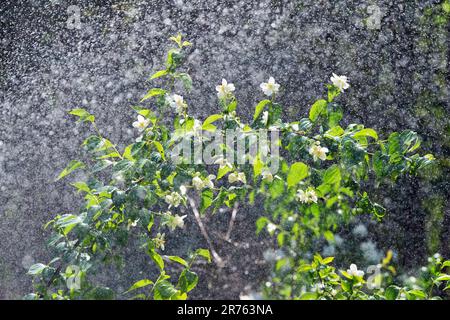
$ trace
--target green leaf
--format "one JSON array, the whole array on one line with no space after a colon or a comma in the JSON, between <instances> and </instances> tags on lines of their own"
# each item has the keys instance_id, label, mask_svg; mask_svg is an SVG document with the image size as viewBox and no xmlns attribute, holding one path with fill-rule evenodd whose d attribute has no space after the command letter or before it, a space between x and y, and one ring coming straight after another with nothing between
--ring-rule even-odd
<instances>
[{"instance_id":1,"label":"green leaf","mask_svg":"<svg viewBox=\"0 0 450 320\"><path fill-rule=\"evenodd\" d=\"M111 158L121 158L121 156L118 152L114 151L110 153L108 153L108 154L97 157L98 160L101 160Z\"/></svg>"},{"instance_id":2,"label":"green leaf","mask_svg":"<svg viewBox=\"0 0 450 320\"><path fill-rule=\"evenodd\" d=\"M328 87L328 102L332 102L336 97L340 95L340 89L333 85L329 84Z\"/></svg>"},{"instance_id":3,"label":"green leaf","mask_svg":"<svg viewBox=\"0 0 450 320\"><path fill-rule=\"evenodd\" d=\"M151 88L147 93L141 100L141 102L142 102L150 98L155 96L159 96L165 94L166 92L165 90L158 88Z\"/></svg>"},{"instance_id":4,"label":"green leaf","mask_svg":"<svg viewBox=\"0 0 450 320\"><path fill-rule=\"evenodd\" d=\"M399 288L396 286L392 286L392 285L387 288L386 289L385 296L387 300L396 300L398 296L399 292Z\"/></svg>"},{"instance_id":5,"label":"green leaf","mask_svg":"<svg viewBox=\"0 0 450 320\"><path fill-rule=\"evenodd\" d=\"M311 265L307 264L302 264L302 266L301 264L299 268L298 266L297 272L302 273L307 272L313 269L313 267Z\"/></svg>"},{"instance_id":6,"label":"green leaf","mask_svg":"<svg viewBox=\"0 0 450 320\"><path fill-rule=\"evenodd\" d=\"M81 224L83 220L81 216L74 215L70 214L65 214L56 220L55 225L60 228L63 229L63 232L66 236L76 225Z\"/></svg>"},{"instance_id":7,"label":"green leaf","mask_svg":"<svg viewBox=\"0 0 450 320\"><path fill-rule=\"evenodd\" d=\"M148 279L143 279L134 283L125 293L128 293L137 289L145 287L153 284L153 281L152 281Z\"/></svg>"},{"instance_id":8,"label":"green leaf","mask_svg":"<svg viewBox=\"0 0 450 320\"><path fill-rule=\"evenodd\" d=\"M308 176L308 166L302 162L297 162L291 165L287 178L287 181L288 187L294 186L300 182L302 180Z\"/></svg>"},{"instance_id":9,"label":"green leaf","mask_svg":"<svg viewBox=\"0 0 450 320\"><path fill-rule=\"evenodd\" d=\"M328 264L332 262L333 262L334 258L335 257L327 257L323 259L322 262L324 264Z\"/></svg>"},{"instance_id":10,"label":"green leaf","mask_svg":"<svg viewBox=\"0 0 450 320\"><path fill-rule=\"evenodd\" d=\"M219 114L214 114L210 116L203 122L202 128L203 130L213 132L216 130L216 125L215 127L212 123L218 120L223 118L223 116Z\"/></svg>"},{"instance_id":11,"label":"green leaf","mask_svg":"<svg viewBox=\"0 0 450 320\"><path fill-rule=\"evenodd\" d=\"M161 70L159 71L158 71L151 76L150 79L154 79L164 76L168 74L168 71L166 70Z\"/></svg>"},{"instance_id":12,"label":"green leaf","mask_svg":"<svg viewBox=\"0 0 450 320\"><path fill-rule=\"evenodd\" d=\"M342 270L340 271L342 275L348 279L353 279L353 276L348 273L345 271Z\"/></svg>"},{"instance_id":13,"label":"green leaf","mask_svg":"<svg viewBox=\"0 0 450 320\"><path fill-rule=\"evenodd\" d=\"M201 196L201 201L200 212L203 213L204 213L207 208L210 207L213 201L213 197L214 195L212 190L210 189L204 189Z\"/></svg>"},{"instance_id":14,"label":"green leaf","mask_svg":"<svg viewBox=\"0 0 450 320\"><path fill-rule=\"evenodd\" d=\"M113 162L109 160L100 160L93 166L91 171L92 173L99 172L105 169L113 164Z\"/></svg>"},{"instance_id":15,"label":"green leaf","mask_svg":"<svg viewBox=\"0 0 450 320\"><path fill-rule=\"evenodd\" d=\"M262 100L256 105L254 114L253 119L255 121L261 113L266 105L272 102L269 100Z\"/></svg>"},{"instance_id":16,"label":"green leaf","mask_svg":"<svg viewBox=\"0 0 450 320\"><path fill-rule=\"evenodd\" d=\"M160 270L163 270L164 268L164 262L161 256L153 249L149 249L148 252L149 255L155 263L156 263Z\"/></svg>"},{"instance_id":17,"label":"green leaf","mask_svg":"<svg viewBox=\"0 0 450 320\"><path fill-rule=\"evenodd\" d=\"M94 123L95 119L95 116L91 114L87 111L85 109L77 108L79 109L74 109L69 112L69 114L74 115L79 117L79 122L89 122Z\"/></svg>"},{"instance_id":18,"label":"green leaf","mask_svg":"<svg viewBox=\"0 0 450 320\"><path fill-rule=\"evenodd\" d=\"M420 298L426 298L426 294L422 291L415 289L413 290L411 290L407 291L408 294L413 295Z\"/></svg>"},{"instance_id":19,"label":"green leaf","mask_svg":"<svg viewBox=\"0 0 450 320\"><path fill-rule=\"evenodd\" d=\"M79 193L80 192L83 191L88 193L88 192L92 191L91 190L88 185L84 182L80 181L82 182L78 182L71 184L71 185L75 187Z\"/></svg>"},{"instance_id":20,"label":"green leaf","mask_svg":"<svg viewBox=\"0 0 450 320\"><path fill-rule=\"evenodd\" d=\"M188 292L195 288L198 282L198 278L197 274L193 272L188 269L184 269L186 270L183 270L179 278L178 285L182 292Z\"/></svg>"},{"instance_id":21,"label":"green leaf","mask_svg":"<svg viewBox=\"0 0 450 320\"><path fill-rule=\"evenodd\" d=\"M188 267L189 266L187 262L182 258L177 256L168 256L168 260L169 258L170 260L178 263L186 267Z\"/></svg>"},{"instance_id":22,"label":"green leaf","mask_svg":"<svg viewBox=\"0 0 450 320\"><path fill-rule=\"evenodd\" d=\"M261 217L257 219L256 224L256 234L259 234L265 227L270 221L269 220L267 217Z\"/></svg>"},{"instance_id":23,"label":"green leaf","mask_svg":"<svg viewBox=\"0 0 450 320\"><path fill-rule=\"evenodd\" d=\"M339 168L337 165L333 165L326 170L323 176L323 184L326 184L331 185L340 183L341 179L341 173Z\"/></svg>"},{"instance_id":24,"label":"green leaf","mask_svg":"<svg viewBox=\"0 0 450 320\"><path fill-rule=\"evenodd\" d=\"M167 280L158 281L154 288L154 299L157 300L164 300L169 299L173 296L177 294L178 290L168 281Z\"/></svg>"},{"instance_id":25,"label":"green leaf","mask_svg":"<svg viewBox=\"0 0 450 320\"><path fill-rule=\"evenodd\" d=\"M217 180L221 179L221 178L229 172L233 170L233 169L228 166L222 166L224 167L219 167L219 169L217 173Z\"/></svg>"},{"instance_id":26,"label":"green leaf","mask_svg":"<svg viewBox=\"0 0 450 320\"><path fill-rule=\"evenodd\" d=\"M27 273L27 274L32 275L37 275L42 273L45 268L48 266L41 263L37 263L37 264L32 265L29 269Z\"/></svg>"},{"instance_id":27,"label":"green leaf","mask_svg":"<svg viewBox=\"0 0 450 320\"><path fill-rule=\"evenodd\" d=\"M299 299L302 300L317 300L318 296L318 294L313 292L306 292L301 295Z\"/></svg>"},{"instance_id":28,"label":"green leaf","mask_svg":"<svg viewBox=\"0 0 450 320\"><path fill-rule=\"evenodd\" d=\"M63 178L68 175L72 172L76 170L77 169L86 167L85 166L83 162L76 160L72 160L68 165L59 175L56 179L55 181L57 181Z\"/></svg>"},{"instance_id":29,"label":"green leaf","mask_svg":"<svg viewBox=\"0 0 450 320\"><path fill-rule=\"evenodd\" d=\"M166 62L166 66L169 71L174 71L177 66L182 59L183 55L180 51L179 49L170 49L168 52Z\"/></svg>"},{"instance_id":30,"label":"green leaf","mask_svg":"<svg viewBox=\"0 0 450 320\"><path fill-rule=\"evenodd\" d=\"M210 251L207 249L198 249L195 251L195 255L200 256L206 259L209 263L211 262L211 258Z\"/></svg>"},{"instance_id":31,"label":"green leaf","mask_svg":"<svg viewBox=\"0 0 450 320\"><path fill-rule=\"evenodd\" d=\"M345 132L343 128L339 126L335 126L329 129L329 130L325 132L325 136L328 137L334 138L339 137L341 137Z\"/></svg>"},{"instance_id":32,"label":"green leaf","mask_svg":"<svg viewBox=\"0 0 450 320\"><path fill-rule=\"evenodd\" d=\"M437 279L436 277L436 281L449 281L450 279L450 275L444 274L440 275Z\"/></svg>"},{"instance_id":33,"label":"green leaf","mask_svg":"<svg viewBox=\"0 0 450 320\"><path fill-rule=\"evenodd\" d=\"M309 119L314 122L315 121L316 121L322 112L326 109L327 105L327 101L323 99L320 99L315 102L310 109L309 115Z\"/></svg>"},{"instance_id":34,"label":"green leaf","mask_svg":"<svg viewBox=\"0 0 450 320\"><path fill-rule=\"evenodd\" d=\"M179 32L176 36L171 36L169 39L169 40L174 41L177 45L181 47L182 45L182 36Z\"/></svg>"},{"instance_id":35,"label":"green leaf","mask_svg":"<svg viewBox=\"0 0 450 320\"><path fill-rule=\"evenodd\" d=\"M261 160L258 154L254 160L253 165L254 176L255 178L259 176L262 172L263 166L264 168L264 164Z\"/></svg>"},{"instance_id":36,"label":"green leaf","mask_svg":"<svg viewBox=\"0 0 450 320\"><path fill-rule=\"evenodd\" d=\"M272 198L276 199L277 198L284 194L285 190L285 184L283 180L279 179L274 179L274 180L271 185L269 190Z\"/></svg>"},{"instance_id":37,"label":"green leaf","mask_svg":"<svg viewBox=\"0 0 450 320\"><path fill-rule=\"evenodd\" d=\"M366 128L356 132L353 136L354 138L363 137L371 137L376 140L378 140L378 136L375 130L374 130L370 128Z\"/></svg>"},{"instance_id":38,"label":"green leaf","mask_svg":"<svg viewBox=\"0 0 450 320\"><path fill-rule=\"evenodd\" d=\"M448 0L446 0L442 2L442 7L443 11L447 13L448 15L450 12L450 1Z\"/></svg>"},{"instance_id":39,"label":"green leaf","mask_svg":"<svg viewBox=\"0 0 450 320\"><path fill-rule=\"evenodd\" d=\"M161 143L157 141L153 141L152 143L153 143L160 154L162 159L165 160L165 154L164 149Z\"/></svg>"},{"instance_id":40,"label":"green leaf","mask_svg":"<svg viewBox=\"0 0 450 320\"><path fill-rule=\"evenodd\" d=\"M331 128L339 124L339 123L343 117L343 112L340 110L334 110L328 112L328 126Z\"/></svg>"},{"instance_id":41,"label":"green leaf","mask_svg":"<svg viewBox=\"0 0 450 320\"><path fill-rule=\"evenodd\" d=\"M133 158L131 154L131 151L134 144L130 145L128 145L125 149L123 154L122 157L127 160L132 161L133 161Z\"/></svg>"},{"instance_id":42,"label":"green leaf","mask_svg":"<svg viewBox=\"0 0 450 320\"><path fill-rule=\"evenodd\" d=\"M187 90L191 90L192 88L192 79L189 74L185 73L181 73L178 75L182 82L185 89Z\"/></svg>"},{"instance_id":43,"label":"green leaf","mask_svg":"<svg viewBox=\"0 0 450 320\"><path fill-rule=\"evenodd\" d=\"M237 106L237 100L235 99L233 99L228 105L226 109L226 111L230 113L236 110Z\"/></svg>"},{"instance_id":44,"label":"green leaf","mask_svg":"<svg viewBox=\"0 0 450 320\"><path fill-rule=\"evenodd\" d=\"M330 243L334 242L335 239L334 236L333 232L332 232L328 230L326 232L325 230L323 234L325 239Z\"/></svg>"}]
</instances>

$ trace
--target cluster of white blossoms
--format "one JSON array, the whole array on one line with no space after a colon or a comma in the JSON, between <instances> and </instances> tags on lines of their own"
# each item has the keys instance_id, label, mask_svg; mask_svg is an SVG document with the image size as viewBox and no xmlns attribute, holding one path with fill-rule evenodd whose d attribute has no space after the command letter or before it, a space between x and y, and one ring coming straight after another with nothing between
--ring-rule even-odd
<instances>
[{"instance_id":1,"label":"cluster of white blossoms","mask_svg":"<svg viewBox=\"0 0 450 320\"><path fill-rule=\"evenodd\" d=\"M184 114L187 108L187 105L182 96L177 94L173 94L169 99L168 97L168 101L171 107L174 108L177 114L182 115Z\"/></svg>"},{"instance_id":2,"label":"cluster of white blossoms","mask_svg":"<svg viewBox=\"0 0 450 320\"><path fill-rule=\"evenodd\" d=\"M364 275L364 271L358 269L356 264L351 264L350 267L350 269L347 269L347 273L352 276L361 277L365 276Z\"/></svg>"},{"instance_id":3,"label":"cluster of white blossoms","mask_svg":"<svg viewBox=\"0 0 450 320\"><path fill-rule=\"evenodd\" d=\"M267 83L262 83L261 82L260 87L265 95L270 96L270 97L278 93L280 85L277 83L276 83L274 78L272 77L270 77Z\"/></svg>"},{"instance_id":4,"label":"cluster of white blossoms","mask_svg":"<svg viewBox=\"0 0 450 320\"><path fill-rule=\"evenodd\" d=\"M186 215L181 216L177 215L172 215L172 214L169 210L162 215L163 219L163 225L165 225L172 231L173 231L177 228L183 228L184 226L184 219L188 216Z\"/></svg>"},{"instance_id":5,"label":"cluster of white blossoms","mask_svg":"<svg viewBox=\"0 0 450 320\"><path fill-rule=\"evenodd\" d=\"M228 179L229 183L239 182L246 183L246 178L245 173L241 172L233 172L229 174Z\"/></svg>"},{"instance_id":6,"label":"cluster of white blossoms","mask_svg":"<svg viewBox=\"0 0 450 320\"><path fill-rule=\"evenodd\" d=\"M350 86L348 82L348 78L345 76L339 76L334 73L333 73L331 78L332 84L336 87L342 92L344 92L344 90L349 88Z\"/></svg>"},{"instance_id":7,"label":"cluster of white blossoms","mask_svg":"<svg viewBox=\"0 0 450 320\"><path fill-rule=\"evenodd\" d=\"M155 243L156 248L160 248L163 252L165 248L165 233L157 233L156 237L153 239L154 245Z\"/></svg>"},{"instance_id":8,"label":"cluster of white blossoms","mask_svg":"<svg viewBox=\"0 0 450 320\"><path fill-rule=\"evenodd\" d=\"M222 83L221 85L217 85L216 88L217 94L219 99L223 99L228 97L235 89L235 87L232 83L228 83L227 80L223 79L222 78Z\"/></svg>"},{"instance_id":9,"label":"cluster of white blossoms","mask_svg":"<svg viewBox=\"0 0 450 320\"><path fill-rule=\"evenodd\" d=\"M165 198L166 203L169 204L169 208L173 206L174 207L178 207L183 199L183 198L180 194L176 192L172 192L172 193L166 195Z\"/></svg>"},{"instance_id":10,"label":"cluster of white blossoms","mask_svg":"<svg viewBox=\"0 0 450 320\"><path fill-rule=\"evenodd\" d=\"M235 87L233 83L228 83L226 79L222 79L222 81L221 85L217 85L216 88L217 94L220 100L226 98L235 91ZM261 88L264 94L271 97L279 92L280 84L276 83L274 78L270 77L267 82L263 83L260 84L260 88Z\"/></svg>"},{"instance_id":11,"label":"cluster of white blossoms","mask_svg":"<svg viewBox=\"0 0 450 320\"><path fill-rule=\"evenodd\" d=\"M212 180L213 180L217 177L214 175L208 175L206 178L202 179L199 172L197 172L194 176L192 180L192 184L196 190L200 190L199 191L205 188L209 188L212 189L214 188L214 184Z\"/></svg>"},{"instance_id":12,"label":"cluster of white blossoms","mask_svg":"<svg viewBox=\"0 0 450 320\"><path fill-rule=\"evenodd\" d=\"M329 149L325 147L321 147L319 141L317 141L310 147L309 152L309 154L313 156L314 161L317 161L318 159L322 160L326 160L327 155L325 154L329 152Z\"/></svg>"},{"instance_id":13,"label":"cluster of white blossoms","mask_svg":"<svg viewBox=\"0 0 450 320\"><path fill-rule=\"evenodd\" d=\"M166 99L170 105L179 115L183 115L186 111L187 105L183 97L177 94L176 93ZM217 95L219 99L226 99L235 91L235 87L233 83L228 83L226 79L222 79L222 83L216 86ZM268 81L260 84L261 89L265 95L272 97L279 92L280 84L276 83L275 79L271 76ZM331 79L332 84L342 92L350 87L347 76L339 76L333 73ZM133 126L141 131L143 131L149 124L151 122L140 114L137 121L133 122ZM269 114L265 110L262 115L262 120L263 124L267 124Z\"/></svg>"},{"instance_id":14,"label":"cluster of white blossoms","mask_svg":"<svg viewBox=\"0 0 450 320\"><path fill-rule=\"evenodd\" d=\"M317 203L318 199L317 195L315 191L311 189L305 191L300 189L298 191L297 189L296 199L302 203Z\"/></svg>"},{"instance_id":15,"label":"cluster of white blossoms","mask_svg":"<svg viewBox=\"0 0 450 320\"><path fill-rule=\"evenodd\" d=\"M180 115L184 114L187 108L187 105L182 96L177 94L174 94L166 99L171 107ZM235 91L235 87L233 83L228 83L226 79L222 79L222 83L216 86L217 95L219 99L224 99L226 98ZM261 89L265 95L272 97L279 92L280 84L276 83L275 79L271 76L268 81L260 84ZM347 76L339 76L333 73L331 79L332 84L342 92L350 87ZM133 122L133 126L141 131L142 131L149 125L150 121L141 115L139 115L137 121ZM264 110L262 117L262 122L267 125L268 116L268 112Z\"/></svg>"},{"instance_id":16,"label":"cluster of white blossoms","mask_svg":"<svg viewBox=\"0 0 450 320\"><path fill-rule=\"evenodd\" d=\"M144 129L149 125L150 121L143 116L142 115L138 115L138 120L133 122L132 126L140 131L146 130Z\"/></svg>"}]
</instances>

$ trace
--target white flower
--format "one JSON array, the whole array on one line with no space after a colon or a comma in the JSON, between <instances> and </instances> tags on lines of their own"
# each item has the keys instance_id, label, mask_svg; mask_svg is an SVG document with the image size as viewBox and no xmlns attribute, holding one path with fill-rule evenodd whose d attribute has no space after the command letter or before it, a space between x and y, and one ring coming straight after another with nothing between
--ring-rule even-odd
<instances>
[{"instance_id":1,"label":"white flower","mask_svg":"<svg viewBox=\"0 0 450 320\"><path fill-rule=\"evenodd\" d=\"M272 182L274 177L273 178L273 174L268 170L264 170L261 175L262 175L262 179L268 182Z\"/></svg>"},{"instance_id":2,"label":"white flower","mask_svg":"<svg viewBox=\"0 0 450 320\"><path fill-rule=\"evenodd\" d=\"M225 167L227 167L232 168L232 164L227 161L223 156L219 156L215 159L214 164L219 164L221 169Z\"/></svg>"},{"instance_id":3,"label":"white flower","mask_svg":"<svg viewBox=\"0 0 450 320\"><path fill-rule=\"evenodd\" d=\"M213 180L217 177L216 176L211 174L210 176L209 174L207 178L205 178L204 183L204 187L207 188L213 189L214 188L214 184L212 180Z\"/></svg>"},{"instance_id":4,"label":"white flower","mask_svg":"<svg viewBox=\"0 0 450 320\"><path fill-rule=\"evenodd\" d=\"M165 234L157 233L156 237L153 239L153 243L154 241L156 247L161 249L163 252L165 248Z\"/></svg>"},{"instance_id":5,"label":"white flower","mask_svg":"<svg viewBox=\"0 0 450 320\"><path fill-rule=\"evenodd\" d=\"M229 183L232 183L240 181L240 182L245 183L246 183L246 177L244 173L242 172L232 172L234 173L230 173L230 176L229 174L228 179Z\"/></svg>"},{"instance_id":6,"label":"white flower","mask_svg":"<svg viewBox=\"0 0 450 320\"><path fill-rule=\"evenodd\" d=\"M261 118L261 122L262 124L267 125L268 120L269 116L269 115L268 111L264 111Z\"/></svg>"},{"instance_id":7,"label":"white flower","mask_svg":"<svg viewBox=\"0 0 450 320\"><path fill-rule=\"evenodd\" d=\"M292 124L291 127L294 131L299 131L300 130L299 125L299 124Z\"/></svg>"},{"instance_id":8,"label":"white flower","mask_svg":"<svg viewBox=\"0 0 450 320\"><path fill-rule=\"evenodd\" d=\"M235 90L235 86L231 83L229 85L225 79L222 79L222 84L217 86L216 87L217 94L219 98L220 99L221 99L225 98Z\"/></svg>"},{"instance_id":9,"label":"white flower","mask_svg":"<svg viewBox=\"0 0 450 320\"><path fill-rule=\"evenodd\" d=\"M149 125L150 121L141 115L138 115L138 120L132 123L133 127L139 129L141 131L142 131Z\"/></svg>"},{"instance_id":10,"label":"white flower","mask_svg":"<svg viewBox=\"0 0 450 320\"><path fill-rule=\"evenodd\" d=\"M133 227L136 227L138 222L139 222L139 219L132 221L130 220L128 221L127 230L129 230Z\"/></svg>"},{"instance_id":11,"label":"white flower","mask_svg":"<svg viewBox=\"0 0 450 320\"><path fill-rule=\"evenodd\" d=\"M177 94L173 94L171 98L169 99L169 103L171 106L171 107L175 109L178 114L183 114L187 106L182 96Z\"/></svg>"},{"instance_id":12,"label":"white flower","mask_svg":"<svg viewBox=\"0 0 450 320\"><path fill-rule=\"evenodd\" d=\"M302 190L298 190L296 195L296 199L302 203L310 203L312 202L317 203L318 199L317 195L314 190L310 190L312 189L306 191Z\"/></svg>"},{"instance_id":13,"label":"white flower","mask_svg":"<svg viewBox=\"0 0 450 320\"><path fill-rule=\"evenodd\" d=\"M313 156L314 161L317 161L318 159L322 160L326 160L327 155L325 154L330 151L329 150L328 148L320 146L320 142L316 142L313 146L311 146L309 150L309 154Z\"/></svg>"},{"instance_id":14,"label":"white flower","mask_svg":"<svg viewBox=\"0 0 450 320\"><path fill-rule=\"evenodd\" d=\"M183 185L180 186L180 191L181 195L186 195L187 191L187 187Z\"/></svg>"},{"instance_id":15,"label":"white flower","mask_svg":"<svg viewBox=\"0 0 450 320\"><path fill-rule=\"evenodd\" d=\"M273 233L277 228L277 226L276 225L272 223L268 223L266 227L268 232L271 233Z\"/></svg>"},{"instance_id":16,"label":"white flower","mask_svg":"<svg viewBox=\"0 0 450 320\"><path fill-rule=\"evenodd\" d=\"M334 73L332 74L331 80L334 86L338 88L341 92L344 92L344 90L349 88L350 86L348 82L348 80L346 76L339 76Z\"/></svg>"},{"instance_id":17,"label":"white flower","mask_svg":"<svg viewBox=\"0 0 450 320\"><path fill-rule=\"evenodd\" d=\"M276 83L273 77L270 77L267 83L262 83L261 82L260 87L265 95L270 96L274 95L274 94L278 93L280 85Z\"/></svg>"},{"instance_id":18,"label":"white flower","mask_svg":"<svg viewBox=\"0 0 450 320\"><path fill-rule=\"evenodd\" d=\"M311 202L317 203L318 199L317 195L314 190L308 190L306 193L310 203Z\"/></svg>"},{"instance_id":19,"label":"white flower","mask_svg":"<svg viewBox=\"0 0 450 320\"><path fill-rule=\"evenodd\" d=\"M347 270L347 273L351 275L351 276L362 277L364 276L364 272L358 269L356 264L351 264L350 267L351 268Z\"/></svg>"},{"instance_id":20,"label":"white flower","mask_svg":"<svg viewBox=\"0 0 450 320\"><path fill-rule=\"evenodd\" d=\"M183 228L184 226L184 220L186 217L186 215L182 216L177 215L173 215L169 212L167 212L163 214L162 219L162 225L166 225L171 231L174 231L177 227L179 228Z\"/></svg>"},{"instance_id":21,"label":"white flower","mask_svg":"<svg viewBox=\"0 0 450 320\"><path fill-rule=\"evenodd\" d=\"M195 175L197 176L194 176L192 180L192 184L196 190L200 190L203 189L204 184L202 178L201 180L200 176Z\"/></svg>"},{"instance_id":22,"label":"white flower","mask_svg":"<svg viewBox=\"0 0 450 320\"><path fill-rule=\"evenodd\" d=\"M205 188L210 188L210 189L214 188L214 184L212 180L216 178L216 176L214 175L209 175L206 178L202 179L199 172L197 172L193 178L192 180L192 184L196 190L201 190Z\"/></svg>"},{"instance_id":23,"label":"white flower","mask_svg":"<svg viewBox=\"0 0 450 320\"><path fill-rule=\"evenodd\" d=\"M172 229L173 230L178 227L179 228L183 228L184 226L184 219L188 216L186 215L183 216L175 215L172 220L172 224L170 226Z\"/></svg>"},{"instance_id":24,"label":"white flower","mask_svg":"<svg viewBox=\"0 0 450 320\"><path fill-rule=\"evenodd\" d=\"M172 192L172 193L165 196L165 200L169 205L169 207L174 206L174 207L178 207L181 202L182 198L182 197L179 193L175 192Z\"/></svg>"},{"instance_id":25,"label":"white flower","mask_svg":"<svg viewBox=\"0 0 450 320\"><path fill-rule=\"evenodd\" d=\"M298 190L296 195L296 199L299 201L303 203L307 203L309 199L306 192L303 190Z\"/></svg>"}]
</instances>

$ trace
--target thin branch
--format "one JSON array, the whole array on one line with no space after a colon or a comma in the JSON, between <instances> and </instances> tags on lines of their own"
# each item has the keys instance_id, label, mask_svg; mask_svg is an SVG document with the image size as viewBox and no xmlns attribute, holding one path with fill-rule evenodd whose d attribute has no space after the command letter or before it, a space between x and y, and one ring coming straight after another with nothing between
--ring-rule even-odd
<instances>
[{"instance_id":1,"label":"thin branch","mask_svg":"<svg viewBox=\"0 0 450 320\"><path fill-rule=\"evenodd\" d=\"M229 226L227 232L225 236L225 240L228 241L230 241L231 233L233 228L237 213L239 205L239 203L237 202L235 202L234 205L231 215L230 221L229 222Z\"/></svg>"},{"instance_id":2,"label":"thin branch","mask_svg":"<svg viewBox=\"0 0 450 320\"><path fill-rule=\"evenodd\" d=\"M192 209L194 216L203 236L207 242L213 258L215 262L220 268L224 267L225 264L223 260L218 254L214 248L213 244L200 217L200 215L195 203L193 199L189 197L188 196L188 200Z\"/></svg>"}]
</instances>

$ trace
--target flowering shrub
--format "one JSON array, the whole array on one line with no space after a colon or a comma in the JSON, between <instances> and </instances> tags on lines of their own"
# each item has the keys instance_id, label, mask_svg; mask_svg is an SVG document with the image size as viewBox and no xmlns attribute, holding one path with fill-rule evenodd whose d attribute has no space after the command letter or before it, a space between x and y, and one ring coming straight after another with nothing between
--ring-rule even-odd
<instances>
[{"instance_id":1,"label":"flowering shrub","mask_svg":"<svg viewBox=\"0 0 450 320\"><path fill-rule=\"evenodd\" d=\"M352 124L344 128L339 125L344 113L335 99L350 87L347 77L333 74L326 98L317 100L310 108L308 117L285 123L281 118L283 108L276 99L281 87L272 76L259 86L267 98L257 103L251 123L245 124L238 116L235 86L224 78L216 88L220 112L201 121L188 114L188 101L174 90L180 82L188 92L192 84L190 76L180 70L189 43L178 35L170 39L177 45L168 51L165 67L149 78L162 84L147 91L136 110L137 120L131 124L140 136L122 151L98 131L94 116L82 108L69 111L81 122L90 123L95 133L83 141L83 147L93 156L89 164L74 160L59 175L58 180L78 169L86 170L88 179L71 184L85 196L85 202L78 213L59 215L47 224L55 233L49 242L57 256L48 263L32 265L28 273L34 276L35 292L26 297L36 299L74 299L131 297L145 299L186 299L199 280L192 268L198 259L213 260L219 267L224 263L213 247L202 221L202 216L223 207L237 208L237 203L263 203L265 211L257 221L256 232L264 231L275 238L284 255L276 261L271 279L265 285L264 292L268 298L322 298L333 299L404 298L429 298L438 286L449 279L445 271L450 262L436 258L428 269L431 274L427 281L416 285L421 288L395 286L388 274L380 273L377 278L378 289L372 292L364 291L364 273L352 264L348 270L338 272L331 265L333 258L323 258L316 254L313 262L307 262L304 253L317 249L322 238L332 241L335 231L357 215L368 214L381 221L386 210L373 200L365 190L370 183L382 184L387 180L394 181L402 174L415 174L433 161L433 155L419 155L420 140L417 134L411 131L390 134L386 139L380 139L376 131L359 124ZM126 247L132 244L146 252L160 275L154 279L144 278L131 285L127 292L114 292L109 288L95 285L90 274L124 254ZM210 248L200 248L181 257L165 254L165 235L184 227L186 215L181 213L181 207L189 210L194 216ZM166 265L172 263L182 266L178 275L169 274ZM380 270L391 271L388 256L380 266ZM272 138L271 145L262 135L269 132ZM236 144L239 152L233 152ZM173 117L165 116L172 111Z\"/></svg>"},{"instance_id":2,"label":"flowering shrub","mask_svg":"<svg viewBox=\"0 0 450 320\"><path fill-rule=\"evenodd\" d=\"M422 267L418 278L412 276L403 280L403 285L399 286L395 281L396 270L390 264L393 252L389 251L387 256L381 262L371 270L371 274L365 278L365 272L361 270L354 264L350 265L349 269L337 271L332 265L333 257L322 258L319 254L315 255L312 263L300 264L290 277L290 282L277 278L265 288L265 294L270 297L285 298L291 298L303 300L318 299L332 299L343 300L347 299L374 300L395 300L440 299L439 293L443 293L439 289L446 290L450 289L449 283L450 277L444 270L450 267L450 261L443 261L440 255L429 258L428 266ZM302 288L293 292L291 288ZM446 287L441 285L447 283Z\"/></svg>"}]
</instances>

